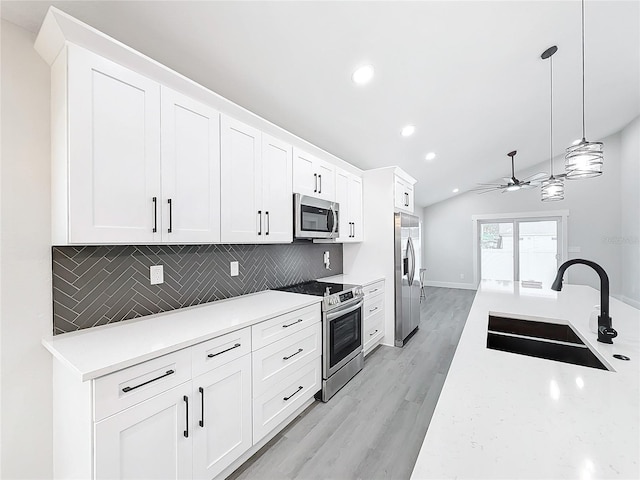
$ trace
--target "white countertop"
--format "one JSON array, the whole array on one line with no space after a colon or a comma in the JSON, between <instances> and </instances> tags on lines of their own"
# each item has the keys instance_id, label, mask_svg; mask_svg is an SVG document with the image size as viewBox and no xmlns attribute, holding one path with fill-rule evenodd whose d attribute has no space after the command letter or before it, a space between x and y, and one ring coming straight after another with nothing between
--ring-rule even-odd
<instances>
[{"instance_id":1,"label":"white countertop","mask_svg":"<svg viewBox=\"0 0 640 480\"><path fill-rule=\"evenodd\" d=\"M276 291L264 291L256 293L125 321L103 326L45 338L42 343L54 356L79 376L83 382L150 359L224 334L321 301L319 297Z\"/></svg>"},{"instance_id":2,"label":"white countertop","mask_svg":"<svg viewBox=\"0 0 640 480\"><path fill-rule=\"evenodd\" d=\"M319 278L318 281L341 283L357 285L364 286L368 285L377 281L384 280L384 276L370 276L355 274L340 274L327 277Z\"/></svg>"},{"instance_id":3,"label":"white countertop","mask_svg":"<svg viewBox=\"0 0 640 480\"><path fill-rule=\"evenodd\" d=\"M483 282L475 298L411 478L478 478L491 479L506 478L569 479L614 478L636 479L640 477L640 401L639 390L640 368L640 311L612 298L610 308L613 326L619 334L612 345L600 344L587 325L592 307L599 304L599 292L590 287L565 285L561 292L522 288L509 282ZM488 349L486 349L488 311L544 317L571 324L615 371L607 371ZM630 357L631 361L621 361L611 357L616 352Z\"/></svg>"}]
</instances>

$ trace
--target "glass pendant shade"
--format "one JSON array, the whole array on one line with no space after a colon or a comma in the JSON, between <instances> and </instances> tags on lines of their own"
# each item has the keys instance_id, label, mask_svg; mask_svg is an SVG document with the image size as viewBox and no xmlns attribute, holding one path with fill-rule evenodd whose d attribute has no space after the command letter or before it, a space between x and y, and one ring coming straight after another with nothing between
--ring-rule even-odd
<instances>
[{"instance_id":1,"label":"glass pendant shade","mask_svg":"<svg viewBox=\"0 0 640 480\"><path fill-rule=\"evenodd\" d=\"M599 142L588 142L583 138L580 143L566 149L565 165L566 175L568 179L580 179L596 177L602 174L602 169L604 157L603 147L603 143Z\"/></svg>"},{"instance_id":2,"label":"glass pendant shade","mask_svg":"<svg viewBox=\"0 0 640 480\"><path fill-rule=\"evenodd\" d=\"M543 182L541 188L542 198L542 202L564 200L564 182L562 178L552 176Z\"/></svg>"}]
</instances>

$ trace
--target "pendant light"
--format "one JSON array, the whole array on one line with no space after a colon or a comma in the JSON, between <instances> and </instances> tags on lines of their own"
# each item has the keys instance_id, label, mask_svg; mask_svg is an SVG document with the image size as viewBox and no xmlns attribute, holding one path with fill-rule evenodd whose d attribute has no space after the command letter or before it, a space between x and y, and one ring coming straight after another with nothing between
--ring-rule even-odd
<instances>
[{"instance_id":1,"label":"pendant light","mask_svg":"<svg viewBox=\"0 0 640 480\"><path fill-rule=\"evenodd\" d=\"M604 157L603 146L603 142L590 142L586 140L585 129L585 79L584 28L584 0L582 0L582 139L577 145L568 147L566 150L565 163L566 175L568 179L578 179L589 178L601 175Z\"/></svg>"},{"instance_id":2,"label":"pendant light","mask_svg":"<svg viewBox=\"0 0 640 480\"><path fill-rule=\"evenodd\" d=\"M550 177L546 180L542 182L541 190L542 202L564 200L564 175L554 176L553 171L553 85L553 64L552 57L558 50L557 46L552 46L543 52L540 57L544 60L549 59L550 65Z\"/></svg>"}]
</instances>

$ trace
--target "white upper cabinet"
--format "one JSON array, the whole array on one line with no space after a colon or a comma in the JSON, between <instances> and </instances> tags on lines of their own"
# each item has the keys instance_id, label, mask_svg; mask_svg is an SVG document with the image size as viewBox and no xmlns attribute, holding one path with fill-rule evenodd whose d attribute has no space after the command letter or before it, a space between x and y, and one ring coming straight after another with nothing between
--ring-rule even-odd
<instances>
[{"instance_id":1,"label":"white upper cabinet","mask_svg":"<svg viewBox=\"0 0 640 480\"><path fill-rule=\"evenodd\" d=\"M348 243L355 242L361 242L363 239L363 233L362 218L363 220L362 201L362 178L340 169L336 169L336 200L339 204L339 233L338 242Z\"/></svg>"},{"instance_id":2,"label":"white upper cabinet","mask_svg":"<svg viewBox=\"0 0 640 480\"><path fill-rule=\"evenodd\" d=\"M259 130L223 115L221 122L221 240L225 243L284 243L292 241L292 189L291 185L292 157L291 146L262 133Z\"/></svg>"},{"instance_id":3,"label":"white upper cabinet","mask_svg":"<svg viewBox=\"0 0 640 480\"><path fill-rule=\"evenodd\" d=\"M166 87L161 88L161 112L162 178L162 240L170 243L189 242L211 243L220 241L220 183L219 114L216 110L195 101Z\"/></svg>"},{"instance_id":4,"label":"white upper cabinet","mask_svg":"<svg viewBox=\"0 0 640 480\"><path fill-rule=\"evenodd\" d=\"M69 43L52 67L53 225L53 244L104 244L211 243L220 241L220 167L219 112L100 56Z\"/></svg>"},{"instance_id":5,"label":"white upper cabinet","mask_svg":"<svg viewBox=\"0 0 640 480\"><path fill-rule=\"evenodd\" d=\"M261 241L266 242L291 243L293 239L293 201L292 178L292 146L263 133L262 138L262 206L265 217L265 234Z\"/></svg>"},{"instance_id":6,"label":"white upper cabinet","mask_svg":"<svg viewBox=\"0 0 640 480\"><path fill-rule=\"evenodd\" d=\"M293 192L302 194L332 201L336 201L335 170L335 166L306 153L298 149L294 149L293 178Z\"/></svg>"},{"instance_id":7,"label":"white upper cabinet","mask_svg":"<svg viewBox=\"0 0 640 480\"><path fill-rule=\"evenodd\" d=\"M413 183L397 175L395 177L395 208L410 213L414 213L414 190Z\"/></svg>"},{"instance_id":8,"label":"white upper cabinet","mask_svg":"<svg viewBox=\"0 0 640 480\"><path fill-rule=\"evenodd\" d=\"M160 85L147 78L99 56L71 44L68 47L68 90L65 80L67 74L66 55L61 55L54 65L52 72L52 115L65 123L54 126L54 159L53 178L61 180L54 192L54 222L58 221L55 243L93 244L118 243L151 243L160 241L159 219L160 181ZM68 222L65 214L68 208Z\"/></svg>"}]
</instances>

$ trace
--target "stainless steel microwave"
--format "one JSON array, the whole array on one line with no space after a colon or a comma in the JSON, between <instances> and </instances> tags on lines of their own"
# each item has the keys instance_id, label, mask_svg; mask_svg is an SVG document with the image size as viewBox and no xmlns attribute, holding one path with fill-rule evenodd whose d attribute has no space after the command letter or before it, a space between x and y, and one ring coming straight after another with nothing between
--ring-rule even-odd
<instances>
[{"instance_id":1,"label":"stainless steel microwave","mask_svg":"<svg viewBox=\"0 0 640 480\"><path fill-rule=\"evenodd\" d=\"M339 204L325 200L299 194L294 194L294 237L298 239L326 239L337 238L339 234Z\"/></svg>"}]
</instances>

